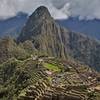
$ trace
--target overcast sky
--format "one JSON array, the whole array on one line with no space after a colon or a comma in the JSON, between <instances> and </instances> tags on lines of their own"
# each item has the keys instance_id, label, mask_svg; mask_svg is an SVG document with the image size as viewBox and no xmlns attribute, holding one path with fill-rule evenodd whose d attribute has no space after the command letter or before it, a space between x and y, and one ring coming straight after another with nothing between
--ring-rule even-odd
<instances>
[{"instance_id":1,"label":"overcast sky","mask_svg":"<svg viewBox=\"0 0 100 100\"><path fill-rule=\"evenodd\" d=\"M50 11L52 16L56 19L64 19L69 17L70 16L79 16L79 19L92 19L97 18L95 19L100 19L100 0L0 0L0 19L4 19L14 16L19 12L21 11L30 14L38 7L42 5L46 5L44 6L48 7L49 11Z\"/></svg>"}]
</instances>

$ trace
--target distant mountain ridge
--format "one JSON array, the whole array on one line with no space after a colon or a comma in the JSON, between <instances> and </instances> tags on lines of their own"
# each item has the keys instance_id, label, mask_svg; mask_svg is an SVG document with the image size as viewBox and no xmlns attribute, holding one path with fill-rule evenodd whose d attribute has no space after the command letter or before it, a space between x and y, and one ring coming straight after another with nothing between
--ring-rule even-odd
<instances>
[{"instance_id":1,"label":"distant mountain ridge","mask_svg":"<svg viewBox=\"0 0 100 100\"><path fill-rule=\"evenodd\" d=\"M68 19L62 20L64 19L58 20L55 21L60 24L62 26L66 28L68 28L74 32L78 32L82 34L88 35L90 37L100 40L100 27L99 29L100 24L100 20L95 19L93 20L79 20L79 18L77 17L69 17ZM17 34L20 32L28 18L28 15L24 13L20 12L14 17L10 18L6 20L0 20L0 37L3 37L7 35L14 36L12 37L16 37L20 34Z\"/></svg>"},{"instance_id":2,"label":"distant mountain ridge","mask_svg":"<svg viewBox=\"0 0 100 100\"><path fill-rule=\"evenodd\" d=\"M13 37L16 37L20 34L18 34L24 25L27 19L28 15L24 13L21 12L19 13L14 17L10 18L6 20L0 20L0 37L9 36L9 35Z\"/></svg>"},{"instance_id":3,"label":"distant mountain ridge","mask_svg":"<svg viewBox=\"0 0 100 100\"><path fill-rule=\"evenodd\" d=\"M21 33L18 38L19 43L20 42L23 42L27 40L31 40L32 41L35 48L40 52L45 52L43 53L50 55L48 56L53 56L61 58L66 59L68 55L78 60L83 62L88 65L93 67L97 70L100 71L100 67L99 69L100 64L99 59L100 61L100 41L97 41L90 38L85 35L73 32L67 29L60 27L61 26L57 24L51 16L49 12L46 7L40 6L42 7L37 8L36 10L29 18L21 32Z\"/></svg>"},{"instance_id":4,"label":"distant mountain ridge","mask_svg":"<svg viewBox=\"0 0 100 100\"><path fill-rule=\"evenodd\" d=\"M90 20L79 20L79 18L77 17L70 17L70 18L63 20L64 19L60 20L56 20L56 22L60 24L62 26L66 28L68 28L74 32L78 32L89 36L90 37L100 40L100 20L96 19Z\"/></svg>"}]
</instances>

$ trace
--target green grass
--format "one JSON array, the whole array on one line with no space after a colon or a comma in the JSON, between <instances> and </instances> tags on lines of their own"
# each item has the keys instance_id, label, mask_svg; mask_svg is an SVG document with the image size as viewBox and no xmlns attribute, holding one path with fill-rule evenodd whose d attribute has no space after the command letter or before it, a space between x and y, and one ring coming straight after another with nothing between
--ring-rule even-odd
<instances>
[{"instance_id":1,"label":"green grass","mask_svg":"<svg viewBox=\"0 0 100 100\"><path fill-rule=\"evenodd\" d=\"M56 72L60 72L61 70L56 64L46 63L44 63L43 66L49 70L52 71Z\"/></svg>"},{"instance_id":2,"label":"green grass","mask_svg":"<svg viewBox=\"0 0 100 100\"><path fill-rule=\"evenodd\" d=\"M50 83L52 82L52 78L50 77L47 78Z\"/></svg>"},{"instance_id":3,"label":"green grass","mask_svg":"<svg viewBox=\"0 0 100 100\"><path fill-rule=\"evenodd\" d=\"M100 93L98 92L95 93L96 97L96 100L100 100Z\"/></svg>"}]
</instances>

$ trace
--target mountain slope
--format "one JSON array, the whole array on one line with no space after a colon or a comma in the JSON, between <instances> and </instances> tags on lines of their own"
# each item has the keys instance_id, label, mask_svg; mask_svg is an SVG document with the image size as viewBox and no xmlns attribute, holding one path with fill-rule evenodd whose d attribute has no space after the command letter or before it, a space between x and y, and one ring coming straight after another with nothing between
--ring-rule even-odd
<instances>
[{"instance_id":1,"label":"mountain slope","mask_svg":"<svg viewBox=\"0 0 100 100\"><path fill-rule=\"evenodd\" d=\"M99 97L95 95L98 93L100 97L100 95L98 91L96 92L95 88L97 87L99 83L98 78L98 73L91 69L87 66L80 63L76 62L72 60L68 60L68 59L64 61L62 60L58 60L54 58L44 57L37 57L37 59L33 59L31 56L30 58L23 60L19 60L15 58L12 58L0 65L0 99L3 100L37 100L35 99L42 100L51 100L53 97L53 100L67 100L65 99L72 100L88 100L86 99L92 100L90 99L96 100L100 100L95 98ZM93 90L89 90L93 88L95 89ZM42 60L42 61L39 60L43 59ZM53 69L50 68L53 67ZM55 66L55 70L54 68Z\"/></svg>"},{"instance_id":2,"label":"mountain slope","mask_svg":"<svg viewBox=\"0 0 100 100\"><path fill-rule=\"evenodd\" d=\"M27 48L27 41L24 43L22 44L24 45L20 44L22 45L17 45L15 41L14 39L13 41L13 39L9 37L4 37L6 38L0 39L0 64L1 64L11 58L14 57L17 59L22 59L20 60L25 59L28 57L29 57L29 51L27 54L27 49L24 49ZM30 52L31 52L31 48L30 45L32 44L30 44L28 47L30 47ZM24 47L25 44L25 48Z\"/></svg>"},{"instance_id":3,"label":"mountain slope","mask_svg":"<svg viewBox=\"0 0 100 100\"><path fill-rule=\"evenodd\" d=\"M100 40L100 27L99 29L100 24L100 20L95 19L93 20L79 20L79 18L75 17L71 17L65 20L61 19L63 20L56 20L57 22L58 23L63 26L70 29L71 30L75 32L79 32L83 34L88 35L90 37Z\"/></svg>"},{"instance_id":4,"label":"mountain slope","mask_svg":"<svg viewBox=\"0 0 100 100\"><path fill-rule=\"evenodd\" d=\"M42 6L41 6L30 16L26 24L22 30L20 36L18 37L18 41L22 42L27 40L31 40L32 41L34 46L39 52L43 52L48 55L63 58L63 59L67 58L68 55L78 60L83 62L88 65L93 67L97 70L100 71L100 67L99 69L100 64L99 59L100 61L100 41L97 41L90 38L84 35L77 33L71 32L70 30L63 28L56 23L51 16L47 8Z\"/></svg>"}]
</instances>

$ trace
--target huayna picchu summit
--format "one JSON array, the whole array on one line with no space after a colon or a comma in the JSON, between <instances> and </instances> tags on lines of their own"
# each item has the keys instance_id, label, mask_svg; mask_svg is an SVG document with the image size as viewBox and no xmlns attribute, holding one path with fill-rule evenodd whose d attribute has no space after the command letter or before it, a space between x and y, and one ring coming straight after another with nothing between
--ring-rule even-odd
<instances>
[{"instance_id":1,"label":"huayna picchu summit","mask_svg":"<svg viewBox=\"0 0 100 100\"><path fill-rule=\"evenodd\" d=\"M38 29L44 27L45 28L43 25L47 24L45 25L49 27L48 24L52 22L53 24L53 19L50 14L47 8L43 6L40 7L36 9L36 10L29 18L21 32L20 36L18 37L18 41L21 41L22 42L26 40L33 39L34 37L32 36L36 36L44 32L39 31L42 30L44 29ZM45 29L44 30L45 32Z\"/></svg>"},{"instance_id":2,"label":"huayna picchu summit","mask_svg":"<svg viewBox=\"0 0 100 100\"><path fill-rule=\"evenodd\" d=\"M78 33L71 32L71 31L62 27L56 23L46 7L42 6L40 6L40 7L36 9L34 13L30 16L23 28L17 40L13 39L10 37L6 37L2 39L0 39L0 100L100 100L100 73L97 71L100 71L100 41L94 40L84 35L82 35Z\"/></svg>"}]
</instances>

